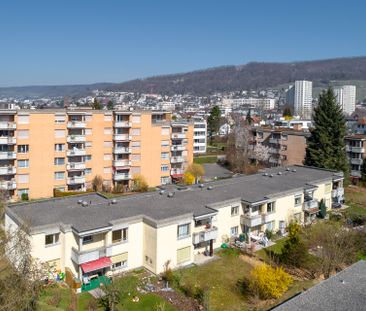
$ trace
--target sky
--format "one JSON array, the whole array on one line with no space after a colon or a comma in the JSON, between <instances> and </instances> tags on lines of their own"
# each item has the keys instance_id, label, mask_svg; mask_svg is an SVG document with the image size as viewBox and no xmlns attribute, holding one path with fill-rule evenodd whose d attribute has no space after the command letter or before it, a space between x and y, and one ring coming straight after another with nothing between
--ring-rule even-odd
<instances>
[{"instance_id":1,"label":"sky","mask_svg":"<svg viewBox=\"0 0 366 311\"><path fill-rule=\"evenodd\" d=\"M222 1L186 0L99 0L0 0L0 86L79 84L101 82L118 82L155 75L183 72L225 65L238 65L253 61L284 62L354 56L366 56L366 0L333 1L323 0L254 0Z\"/></svg>"}]
</instances>

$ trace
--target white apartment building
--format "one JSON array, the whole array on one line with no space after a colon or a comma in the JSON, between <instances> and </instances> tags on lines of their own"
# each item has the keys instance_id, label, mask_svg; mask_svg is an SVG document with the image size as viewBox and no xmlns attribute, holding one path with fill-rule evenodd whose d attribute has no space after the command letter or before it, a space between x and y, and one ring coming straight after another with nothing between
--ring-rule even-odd
<instances>
[{"instance_id":1,"label":"white apartment building","mask_svg":"<svg viewBox=\"0 0 366 311\"><path fill-rule=\"evenodd\" d=\"M312 113L312 82L304 80L299 80L295 82L294 86L289 89L287 95L287 100L288 104L293 105L294 115L306 119L311 119Z\"/></svg>"},{"instance_id":2,"label":"white apartment building","mask_svg":"<svg viewBox=\"0 0 366 311\"><path fill-rule=\"evenodd\" d=\"M194 121L193 146L193 153L196 154L201 154L206 153L207 143L207 124L206 120L203 119L199 120L198 119Z\"/></svg>"},{"instance_id":3,"label":"white apartment building","mask_svg":"<svg viewBox=\"0 0 366 311\"><path fill-rule=\"evenodd\" d=\"M353 113L355 111L356 105L356 86L352 85L342 85L344 86L336 87L334 88L334 92L338 103L342 109L344 113L349 115Z\"/></svg>"}]
</instances>

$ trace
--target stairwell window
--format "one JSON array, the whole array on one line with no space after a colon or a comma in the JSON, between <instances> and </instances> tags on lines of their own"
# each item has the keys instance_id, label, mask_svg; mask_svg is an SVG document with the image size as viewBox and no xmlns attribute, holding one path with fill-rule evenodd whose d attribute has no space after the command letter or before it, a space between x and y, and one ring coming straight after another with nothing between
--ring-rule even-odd
<instances>
[{"instance_id":1,"label":"stairwell window","mask_svg":"<svg viewBox=\"0 0 366 311\"><path fill-rule=\"evenodd\" d=\"M124 229L116 230L112 231L112 243L117 243L125 241L129 240L128 239L128 228L122 228Z\"/></svg>"},{"instance_id":2,"label":"stairwell window","mask_svg":"<svg viewBox=\"0 0 366 311\"><path fill-rule=\"evenodd\" d=\"M275 202L271 202L267 203L267 213L271 213L275 211Z\"/></svg>"},{"instance_id":3,"label":"stairwell window","mask_svg":"<svg viewBox=\"0 0 366 311\"><path fill-rule=\"evenodd\" d=\"M235 216L239 214L239 206L232 206L231 209L231 216Z\"/></svg>"},{"instance_id":4,"label":"stairwell window","mask_svg":"<svg viewBox=\"0 0 366 311\"><path fill-rule=\"evenodd\" d=\"M182 239L190 236L190 224L188 223L189 224L178 225L177 232L177 237L178 239Z\"/></svg>"},{"instance_id":5,"label":"stairwell window","mask_svg":"<svg viewBox=\"0 0 366 311\"><path fill-rule=\"evenodd\" d=\"M57 234L50 234L45 236L45 244L46 246L55 245L59 243L59 233L55 233Z\"/></svg>"}]
</instances>

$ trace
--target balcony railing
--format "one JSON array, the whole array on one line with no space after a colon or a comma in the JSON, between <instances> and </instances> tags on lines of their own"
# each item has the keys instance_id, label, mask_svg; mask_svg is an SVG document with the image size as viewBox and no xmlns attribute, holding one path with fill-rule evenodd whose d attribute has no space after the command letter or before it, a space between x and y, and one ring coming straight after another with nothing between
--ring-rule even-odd
<instances>
[{"instance_id":1,"label":"balcony railing","mask_svg":"<svg viewBox=\"0 0 366 311\"><path fill-rule=\"evenodd\" d=\"M269 143L274 144L280 144L281 142L281 138L270 138L269 141Z\"/></svg>"},{"instance_id":2,"label":"balcony railing","mask_svg":"<svg viewBox=\"0 0 366 311\"><path fill-rule=\"evenodd\" d=\"M67 178L67 184L70 185L84 184L85 182L85 177L83 176L73 176L75 177L71 177Z\"/></svg>"},{"instance_id":3,"label":"balcony railing","mask_svg":"<svg viewBox=\"0 0 366 311\"><path fill-rule=\"evenodd\" d=\"M361 175L361 172L356 170L351 170L351 176L355 177L359 177L360 179Z\"/></svg>"},{"instance_id":4,"label":"balcony railing","mask_svg":"<svg viewBox=\"0 0 366 311\"><path fill-rule=\"evenodd\" d=\"M129 160L117 160L113 161L113 166L118 167L130 166L131 165L131 161Z\"/></svg>"},{"instance_id":5,"label":"balcony railing","mask_svg":"<svg viewBox=\"0 0 366 311\"><path fill-rule=\"evenodd\" d=\"M86 140L86 139L85 135L69 135L67 138L67 142L85 142Z\"/></svg>"},{"instance_id":6,"label":"balcony railing","mask_svg":"<svg viewBox=\"0 0 366 311\"><path fill-rule=\"evenodd\" d=\"M128 134L114 134L113 137L114 140L117 141L128 141L132 139L132 136Z\"/></svg>"},{"instance_id":7,"label":"balcony railing","mask_svg":"<svg viewBox=\"0 0 366 311\"><path fill-rule=\"evenodd\" d=\"M172 145L171 147L171 151L182 151L186 150L186 146L181 144L177 145Z\"/></svg>"},{"instance_id":8,"label":"balcony railing","mask_svg":"<svg viewBox=\"0 0 366 311\"><path fill-rule=\"evenodd\" d=\"M126 154L131 153L131 148L127 147L115 147L113 151L114 154Z\"/></svg>"},{"instance_id":9,"label":"balcony railing","mask_svg":"<svg viewBox=\"0 0 366 311\"><path fill-rule=\"evenodd\" d=\"M181 156L174 156L172 157L171 158L171 163L180 163L184 162L184 158Z\"/></svg>"},{"instance_id":10,"label":"balcony railing","mask_svg":"<svg viewBox=\"0 0 366 311\"><path fill-rule=\"evenodd\" d=\"M213 226L205 230L201 231L197 233L193 233L193 244L197 244L199 243L217 239L218 235L218 228Z\"/></svg>"},{"instance_id":11,"label":"balcony railing","mask_svg":"<svg viewBox=\"0 0 366 311\"><path fill-rule=\"evenodd\" d=\"M16 189L16 184L15 180L12 180L8 181L0 181L0 189L3 190L12 190Z\"/></svg>"},{"instance_id":12,"label":"balcony railing","mask_svg":"<svg viewBox=\"0 0 366 311\"><path fill-rule=\"evenodd\" d=\"M303 209L306 210L310 209L317 208L319 207L319 203L318 200L314 199L310 199L312 200L305 201L303 204Z\"/></svg>"},{"instance_id":13,"label":"balcony railing","mask_svg":"<svg viewBox=\"0 0 366 311\"><path fill-rule=\"evenodd\" d=\"M263 223L267 223L275 220L275 212L272 212L268 213L262 214L262 221Z\"/></svg>"},{"instance_id":14,"label":"balcony railing","mask_svg":"<svg viewBox=\"0 0 366 311\"><path fill-rule=\"evenodd\" d=\"M126 121L115 121L114 126L114 127L118 127L127 128L132 126L132 122Z\"/></svg>"},{"instance_id":15,"label":"balcony railing","mask_svg":"<svg viewBox=\"0 0 366 311\"><path fill-rule=\"evenodd\" d=\"M172 133L172 138L175 139L184 139L186 138L186 134L184 133Z\"/></svg>"},{"instance_id":16,"label":"balcony railing","mask_svg":"<svg viewBox=\"0 0 366 311\"><path fill-rule=\"evenodd\" d=\"M72 261L79 265L90 261L97 260L103 257L108 257L112 256L112 246L108 246L110 247L102 247L94 249L82 251L79 251L73 247L72 246L71 257Z\"/></svg>"},{"instance_id":17,"label":"balcony railing","mask_svg":"<svg viewBox=\"0 0 366 311\"><path fill-rule=\"evenodd\" d=\"M67 127L70 128L76 128L76 129L80 128L84 128L86 127L86 123L82 121L70 121L69 123L68 121Z\"/></svg>"},{"instance_id":18,"label":"balcony railing","mask_svg":"<svg viewBox=\"0 0 366 311\"><path fill-rule=\"evenodd\" d=\"M340 197L344 196L344 189L343 187L339 187L339 188L332 190L332 195L333 199L335 197Z\"/></svg>"},{"instance_id":19,"label":"balcony railing","mask_svg":"<svg viewBox=\"0 0 366 311\"><path fill-rule=\"evenodd\" d=\"M11 175L16 174L16 168L13 166L2 166L4 167L0 167L0 175Z\"/></svg>"},{"instance_id":20,"label":"balcony railing","mask_svg":"<svg viewBox=\"0 0 366 311\"><path fill-rule=\"evenodd\" d=\"M14 152L10 152L10 151L8 152L0 152L0 160L4 160L5 159L9 160L17 158L16 157L16 153Z\"/></svg>"},{"instance_id":21,"label":"balcony railing","mask_svg":"<svg viewBox=\"0 0 366 311\"><path fill-rule=\"evenodd\" d=\"M70 170L84 170L86 168L86 164L83 162L72 162L67 164L67 169Z\"/></svg>"},{"instance_id":22,"label":"balcony railing","mask_svg":"<svg viewBox=\"0 0 366 311\"><path fill-rule=\"evenodd\" d=\"M177 175L184 174L184 170L182 169L171 169L170 174L173 175Z\"/></svg>"},{"instance_id":23,"label":"balcony railing","mask_svg":"<svg viewBox=\"0 0 366 311\"><path fill-rule=\"evenodd\" d=\"M363 161L363 159L359 158L351 158L350 160L351 164L360 165L362 165Z\"/></svg>"},{"instance_id":24,"label":"balcony railing","mask_svg":"<svg viewBox=\"0 0 366 311\"><path fill-rule=\"evenodd\" d=\"M353 146L347 145L346 146L346 151L356 153L363 153L365 152L365 148L360 146L360 147Z\"/></svg>"},{"instance_id":25,"label":"balcony railing","mask_svg":"<svg viewBox=\"0 0 366 311\"><path fill-rule=\"evenodd\" d=\"M241 216L241 224L246 226L249 227L254 227L258 226L262 224L262 216L261 214L255 215L250 215L246 214Z\"/></svg>"},{"instance_id":26,"label":"balcony railing","mask_svg":"<svg viewBox=\"0 0 366 311\"><path fill-rule=\"evenodd\" d=\"M0 137L0 144L5 145L3 144L10 145L16 144L16 138L14 137Z\"/></svg>"},{"instance_id":27,"label":"balcony railing","mask_svg":"<svg viewBox=\"0 0 366 311\"><path fill-rule=\"evenodd\" d=\"M67 151L67 156L85 156L86 154L86 150L84 149L71 149Z\"/></svg>"},{"instance_id":28,"label":"balcony railing","mask_svg":"<svg viewBox=\"0 0 366 311\"><path fill-rule=\"evenodd\" d=\"M0 129L11 129L15 130L16 128L16 123L14 122L0 122Z\"/></svg>"},{"instance_id":29,"label":"balcony railing","mask_svg":"<svg viewBox=\"0 0 366 311\"><path fill-rule=\"evenodd\" d=\"M115 181L130 180L132 177L132 175L127 173L114 173L113 178Z\"/></svg>"}]
</instances>

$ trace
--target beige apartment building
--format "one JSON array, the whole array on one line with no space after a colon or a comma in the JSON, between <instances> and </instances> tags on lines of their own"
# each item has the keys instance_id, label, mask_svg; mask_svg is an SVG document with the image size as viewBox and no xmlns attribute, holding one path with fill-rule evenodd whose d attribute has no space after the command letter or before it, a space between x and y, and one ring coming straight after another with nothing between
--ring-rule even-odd
<instances>
[{"instance_id":1,"label":"beige apartment building","mask_svg":"<svg viewBox=\"0 0 366 311\"><path fill-rule=\"evenodd\" d=\"M260 144L269 147L269 157L268 161L271 166L300 165L302 165L305 157L306 140L310 135L310 133L302 130L283 128L270 128L260 127L258 128L252 128L250 141L253 147L258 144Z\"/></svg>"},{"instance_id":2,"label":"beige apartment building","mask_svg":"<svg viewBox=\"0 0 366 311\"><path fill-rule=\"evenodd\" d=\"M6 208L5 225L7 230L14 230L23 224L29 225L33 257L43 263L47 263L52 271L70 271L82 281L82 290L90 289L91 279L142 267L156 273L163 272L165 262L170 260L172 268L177 268L203 260L212 256L213 250L219 248L221 244L244 234L247 240L257 239L266 229L276 232L283 231L290 222L311 223L319 209L319 202L323 199L328 209L332 208L332 202L343 202L343 173L321 169L298 166L286 167L276 167L254 175L235 177L202 185L193 185L184 190L159 191L119 197L112 200L95 193L40 201L11 204Z\"/></svg>"},{"instance_id":3,"label":"beige apartment building","mask_svg":"<svg viewBox=\"0 0 366 311\"><path fill-rule=\"evenodd\" d=\"M172 179L180 177L189 163L193 162L193 123L171 121L171 113L165 112L137 111L72 110L57 109L53 110L38 110L0 111L0 187L8 193L9 198L14 199L20 198L24 192L32 199L52 197L55 189L62 191L84 191L92 186L92 181L95 176L101 176L106 187L114 187L118 185L128 188L134 176L142 174L150 187L170 183Z\"/></svg>"}]
</instances>

